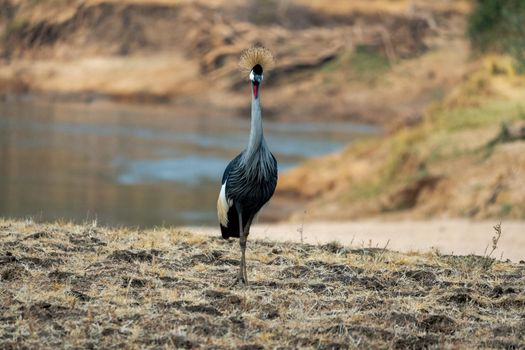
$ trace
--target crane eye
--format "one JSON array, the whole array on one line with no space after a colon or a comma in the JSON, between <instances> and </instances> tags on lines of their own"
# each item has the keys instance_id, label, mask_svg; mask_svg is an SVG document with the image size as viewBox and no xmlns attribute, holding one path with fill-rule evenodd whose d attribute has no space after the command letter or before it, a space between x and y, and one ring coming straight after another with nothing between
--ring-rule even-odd
<instances>
[{"instance_id":1,"label":"crane eye","mask_svg":"<svg viewBox=\"0 0 525 350\"><path fill-rule=\"evenodd\" d=\"M259 82L259 83L263 80L263 76L261 73L260 75L255 72L252 70L250 73L250 80L253 82Z\"/></svg>"},{"instance_id":2,"label":"crane eye","mask_svg":"<svg viewBox=\"0 0 525 350\"><path fill-rule=\"evenodd\" d=\"M252 71L253 71L255 75L262 75L263 73L263 68L260 64L256 64L252 69Z\"/></svg>"}]
</instances>

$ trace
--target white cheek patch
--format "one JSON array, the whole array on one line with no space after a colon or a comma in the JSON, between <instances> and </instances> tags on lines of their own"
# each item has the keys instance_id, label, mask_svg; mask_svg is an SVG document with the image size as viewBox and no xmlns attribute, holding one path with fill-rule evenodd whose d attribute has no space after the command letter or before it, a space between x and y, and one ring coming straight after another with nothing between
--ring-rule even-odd
<instances>
[{"instance_id":1,"label":"white cheek patch","mask_svg":"<svg viewBox=\"0 0 525 350\"><path fill-rule=\"evenodd\" d=\"M254 76L253 69L250 73L249 77L252 82L254 80Z\"/></svg>"},{"instance_id":2,"label":"white cheek patch","mask_svg":"<svg viewBox=\"0 0 525 350\"><path fill-rule=\"evenodd\" d=\"M226 186L226 182L222 185L221 190L218 198L217 205L217 209L218 217L219 221L222 226L227 227L228 223L228 211L230 207L230 206L226 197L225 190Z\"/></svg>"}]
</instances>

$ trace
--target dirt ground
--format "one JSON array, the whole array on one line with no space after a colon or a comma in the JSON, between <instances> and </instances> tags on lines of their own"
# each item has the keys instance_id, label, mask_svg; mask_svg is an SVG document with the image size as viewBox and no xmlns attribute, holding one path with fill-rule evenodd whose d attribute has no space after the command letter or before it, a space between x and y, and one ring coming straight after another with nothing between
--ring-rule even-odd
<instances>
[{"instance_id":1,"label":"dirt ground","mask_svg":"<svg viewBox=\"0 0 525 350\"><path fill-rule=\"evenodd\" d=\"M419 349L426 348L489 348L516 349L525 347L525 265L503 262L476 256L463 257L433 253L397 253L379 248L354 248L332 243L320 245L277 242L251 239L247 253L249 286L229 287L238 267L238 243L179 230L162 228L145 231L97 227L96 223L80 226L65 223L41 224L0 219L0 349L34 348L129 348L282 349L301 348L324 349L373 348Z\"/></svg>"},{"instance_id":2,"label":"dirt ground","mask_svg":"<svg viewBox=\"0 0 525 350\"><path fill-rule=\"evenodd\" d=\"M301 236L304 243L313 244L326 244L332 242L339 242L340 244L365 248L370 247L386 247L396 251L407 252L416 251L425 252L436 250L444 254L468 255L470 254L485 255L487 247L492 248L493 226L499 222L493 221L473 221L458 219L453 220L405 221L386 221L376 220L345 222L316 222L294 223L264 224L256 225L252 228L250 238L255 239L266 239L274 241L282 241L301 242ZM525 221L503 221L502 226L502 235L498 243L498 247L493 254L496 258L509 259L516 262L525 259ZM191 228L196 232L211 235L217 235L217 228Z\"/></svg>"}]
</instances>

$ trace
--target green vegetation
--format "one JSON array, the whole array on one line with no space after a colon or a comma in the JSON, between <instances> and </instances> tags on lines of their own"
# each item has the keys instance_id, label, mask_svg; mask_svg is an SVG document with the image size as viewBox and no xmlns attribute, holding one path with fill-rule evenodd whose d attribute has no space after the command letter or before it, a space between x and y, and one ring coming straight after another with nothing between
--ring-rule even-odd
<instances>
[{"instance_id":1,"label":"green vegetation","mask_svg":"<svg viewBox=\"0 0 525 350\"><path fill-rule=\"evenodd\" d=\"M507 216L512 212L513 206L511 203L503 203L501 206L500 212L502 217L506 217Z\"/></svg>"},{"instance_id":2,"label":"green vegetation","mask_svg":"<svg viewBox=\"0 0 525 350\"><path fill-rule=\"evenodd\" d=\"M349 61L350 66L353 71L365 78L368 77L375 77L379 76L384 73L390 68L390 64L386 56L365 45L357 45Z\"/></svg>"},{"instance_id":3,"label":"green vegetation","mask_svg":"<svg viewBox=\"0 0 525 350\"><path fill-rule=\"evenodd\" d=\"M502 122L509 122L520 119L520 107L525 107L525 101L520 101L510 102L507 100L490 100L479 106L474 106L451 109L443 109L437 112L435 118L439 119L440 125L450 131L458 131L463 129L483 127L489 125L499 124Z\"/></svg>"},{"instance_id":4,"label":"green vegetation","mask_svg":"<svg viewBox=\"0 0 525 350\"><path fill-rule=\"evenodd\" d=\"M470 17L469 22L469 35L474 47L483 52L492 51L508 53L515 57L517 69L521 72L525 72L525 1L521 0L477 0L477 5Z\"/></svg>"},{"instance_id":5,"label":"green vegetation","mask_svg":"<svg viewBox=\"0 0 525 350\"><path fill-rule=\"evenodd\" d=\"M0 39L4 41L8 40L12 37L18 34L25 29L28 25L29 21L25 18L15 18L10 21L9 21L4 30L0 35Z\"/></svg>"},{"instance_id":6,"label":"green vegetation","mask_svg":"<svg viewBox=\"0 0 525 350\"><path fill-rule=\"evenodd\" d=\"M365 45L357 45L355 49L346 51L333 60L325 64L322 69L325 72L346 72L348 80L357 80L373 84L385 73L391 68L391 64L386 56L375 49Z\"/></svg>"},{"instance_id":7,"label":"green vegetation","mask_svg":"<svg viewBox=\"0 0 525 350\"><path fill-rule=\"evenodd\" d=\"M366 143L370 153L383 153L383 161L369 177L357 182L350 179L349 192L342 198L345 203L380 200L387 195L392 195L394 199L385 206L380 205L382 213L411 208L414 198L424 186L432 186L450 165L462 158L467 165L472 162L479 165L488 159L495 147L491 142L503 126L519 123L524 118L525 102L522 97L525 91L522 77L513 77L512 72L501 68L504 64L506 58L495 58L488 64L474 72L469 79L456 88L454 92L430 108L421 124L410 128L402 128L386 139ZM519 215L512 202L500 203L497 214L503 217Z\"/></svg>"}]
</instances>

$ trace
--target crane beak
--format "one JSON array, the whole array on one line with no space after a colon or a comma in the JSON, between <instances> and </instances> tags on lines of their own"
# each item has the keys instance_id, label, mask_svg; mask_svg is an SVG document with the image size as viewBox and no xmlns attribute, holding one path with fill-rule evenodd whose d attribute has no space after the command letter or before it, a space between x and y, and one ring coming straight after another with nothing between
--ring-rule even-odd
<instances>
[{"instance_id":1,"label":"crane beak","mask_svg":"<svg viewBox=\"0 0 525 350\"><path fill-rule=\"evenodd\" d=\"M254 98L258 98L259 96L260 84L263 79L263 75L254 74L253 71L252 71L250 75L251 81L252 81L253 93Z\"/></svg>"}]
</instances>

